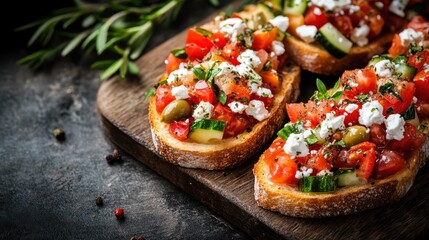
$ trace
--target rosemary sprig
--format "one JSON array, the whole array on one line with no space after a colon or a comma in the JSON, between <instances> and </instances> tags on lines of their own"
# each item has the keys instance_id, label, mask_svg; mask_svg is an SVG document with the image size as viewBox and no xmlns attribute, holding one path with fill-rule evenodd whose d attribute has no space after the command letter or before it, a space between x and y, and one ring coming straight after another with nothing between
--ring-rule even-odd
<instances>
[{"instance_id":1,"label":"rosemary sprig","mask_svg":"<svg viewBox=\"0 0 429 240\"><path fill-rule=\"evenodd\" d=\"M67 56L73 52L81 52L83 56L94 53L104 60L99 60L92 64L92 68L103 70L100 76L102 80L109 78L118 72L121 79L125 78L127 74L138 75L138 69L134 61L141 55L152 35L153 30L157 24L169 23L175 20L185 0L144 1L134 0L106 0L100 3L89 3L82 0L75 0L75 6L58 10L52 13L51 17L31 23L16 29L18 31L26 30L37 27L29 41L28 47L40 42L43 48L19 60L17 64L25 64L36 70L57 58ZM216 0L209 0L210 3L216 6L220 3ZM58 39L62 41L58 44Z\"/></svg>"}]
</instances>

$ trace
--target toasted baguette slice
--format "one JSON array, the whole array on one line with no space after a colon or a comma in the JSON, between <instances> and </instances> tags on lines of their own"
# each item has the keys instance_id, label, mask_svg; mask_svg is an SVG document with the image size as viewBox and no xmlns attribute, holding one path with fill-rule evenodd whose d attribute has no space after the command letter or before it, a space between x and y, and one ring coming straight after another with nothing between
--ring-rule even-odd
<instances>
[{"instance_id":1,"label":"toasted baguette slice","mask_svg":"<svg viewBox=\"0 0 429 240\"><path fill-rule=\"evenodd\" d=\"M299 87L301 70L298 66L289 64L281 70L282 84L280 92L275 95L273 105L268 118L256 124L250 132L245 132L235 137L224 139L215 144L204 144L187 141L180 141L171 136L169 132L169 125L161 121L160 116L157 112L155 106L155 97L151 99L149 107L149 115L153 141L157 152L166 160L174 164L189 168L199 168L213 170L219 170L227 168L235 167L243 162L260 149L260 146L267 142L272 136L282 125L286 115L285 104L296 100L300 92Z\"/></svg>"},{"instance_id":2,"label":"toasted baguette slice","mask_svg":"<svg viewBox=\"0 0 429 240\"><path fill-rule=\"evenodd\" d=\"M289 34L284 40L285 49L289 53L290 59L296 62L303 70L307 70L314 73L326 75L341 75L346 70L360 68L366 65L373 56L384 53L391 44L394 34L392 33L384 33L364 47L354 46L350 50L349 54L344 57L339 59L332 56L322 47L316 43L312 43L310 44L300 40Z\"/></svg>"},{"instance_id":3,"label":"toasted baguette slice","mask_svg":"<svg viewBox=\"0 0 429 240\"><path fill-rule=\"evenodd\" d=\"M253 170L255 178L254 188L255 190L255 198L259 206L272 211L276 211L289 216L311 218L334 217L332 216L346 215L359 212L393 203L400 200L408 191L412 185L419 169L423 167L429 156L429 139L427 139L421 150L412 152L407 157L407 167L395 174L384 179L378 180L369 180L369 183L364 185L340 188L331 193L304 193L292 187L282 184L278 184L272 183L269 179L269 168L264 159L263 154L255 165Z\"/></svg>"}]
</instances>

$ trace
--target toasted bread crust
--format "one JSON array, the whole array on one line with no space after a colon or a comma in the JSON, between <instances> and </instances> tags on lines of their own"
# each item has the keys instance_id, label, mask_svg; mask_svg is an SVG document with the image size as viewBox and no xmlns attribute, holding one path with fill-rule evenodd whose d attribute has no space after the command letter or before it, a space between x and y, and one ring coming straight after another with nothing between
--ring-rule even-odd
<instances>
[{"instance_id":1,"label":"toasted bread crust","mask_svg":"<svg viewBox=\"0 0 429 240\"><path fill-rule=\"evenodd\" d=\"M265 143L273 136L271 135L280 128L286 116L285 104L296 100L299 94L300 73L301 71L299 67L295 65L289 65L281 70L280 75L283 79L280 93L276 94L271 112L269 117L263 121L256 124L253 128L251 132L245 132L233 138L224 139L220 142L216 144L203 144L187 141L180 141L171 136L168 131L169 125L161 121L160 117L155 108L155 97L151 99L149 107L149 116L151 127L153 141L157 152L166 160L174 164L189 168L199 168L213 170L219 170L234 167L242 163L252 155Z\"/></svg>"},{"instance_id":2,"label":"toasted bread crust","mask_svg":"<svg viewBox=\"0 0 429 240\"><path fill-rule=\"evenodd\" d=\"M255 177L255 198L259 206L270 210L279 212L285 215L297 217L316 218L329 217L352 214L392 203L398 201L406 194L413 184L416 175L420 168L423 167L427 160L429 148L429 141L428 140L420 151L415 151L407 156L407 167L401 171L384 179L378 180L370 180L370 183L360 186L346 187L338 189L334 192L330 193L303 193L292 187L282 184L278 184L272 183L269 179L269 167L266 163L263 154L255 165L253 170Z\"/></svg>"},{"instance_id":3,"label":"toasted bread crust","mask_svg":"<svg viewBox=\"0 0 429 240\"><path fill-rule=\"evenodd\" d=\"M366 65L373 56L384 53L391 43L394 35L393 33L384 33L376 39L372 41L367 45L362 47L353 46L348 55L342 58L338 59L329 54L328 52L319 45L314 43L310 44L304 42L290 35L284 39L286 52L288 52L291 60L295 61L303 69L314 73L326 75L341 75L346 70L360 68Z\"/></svg>"}]
</instances>

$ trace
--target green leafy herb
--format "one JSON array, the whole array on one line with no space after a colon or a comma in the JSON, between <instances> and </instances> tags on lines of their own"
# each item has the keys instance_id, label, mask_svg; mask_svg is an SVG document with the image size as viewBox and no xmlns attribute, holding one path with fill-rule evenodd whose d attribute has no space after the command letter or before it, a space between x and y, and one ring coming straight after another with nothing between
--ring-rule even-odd
<instances>
[{"instance_id":1,"label":"green leafy herb","mask_svg":"<svg viewBox=\"0 0 429 240\"><path fill-rule=\"evenodd\" d=\"M340 79L336 82L334 86L329 93L324 83L318 78L316 80L316 85L318 90L316 91L315 92L311 98L313 99L320 100L326 100L330 99L339 100L343 94L343 91L338 91L338 87L339 88L341 84Z\"/></svg>"},{"instance_id":2,"label":"green leafy herb","mask_svg":"<svg viewBox=\"0 0 429 240\"><path fill-rule=\"evenodd\" d=\"M284 140L287 140L292 133L297 134L295 133L300 133L303 128L303 123L300 121L299 121L295 123L290 123L285 125L282 129L277 132L277 135Z\"/></svg>"},{"instance_id":3,"label":"green leafy herb","mask_svg":"<svg viewBox=\"0 0 429 240\"><path fill-rule=\"evenodd\" d=\"M409 51L411 54L415 54L420 52L423 51L423 47L422 46L412 45L409 47Z\"/></svg>"},{"instance_id":4,"label":"green leafy herb","mask_svg":"<svg viewBox=\"0 0 429 240\"><path fill-rule=\"evenodd\" d=\"M171 52L173 55L174 56L177 58L182 59L186 59L188 56L183 48L179 48L177 49L173 49Z\"/></svg>"},{"instance_id":5,"label":"green leafy herb","mask_svg":"<svg viewBox=\"0 0 429 240\"><path fill-rule=\"evenodd\" d=\"M342 140L338 141L336 141L331 145L335 146L339 146L344 147L346 146L344 141Z\"/></svg>"},{"instance_id":6,"label":"green leafy herb","mask_svg":"<svg viewBox=\"0 0 429 240\"><path fill-rule=\"evenodd\" d=\"M120 0L94 1L75 0L75 6L59 9L53 12L49 18L33 22L15 30L20 31L36 28L28 43L28 47L40 42L41 49L19 60L17 64L24 64L36 69L48 64L57 58L67 56L74 52L80 52L80 56L87 56L92 53L99 55L100 60L93 64L97 69L103 69L100 79L107 79L119 73L120 78L125 78L129 74L136 75L140 72L134 62L141 55L152 35L154 28L162 24L168 24L177 19L179 11L186 0L137 1L133 0ZM183 59L187 57L180 50L175 56ZM209 0L210 4L218 6L219 0Z\"/></svg>"},{"instance_id":7,"label":"green leafy herb","mask_svg":"<svg viewBox=\"0 0 429 240\"><path fill-rule=\"evenodd\" d=\"M355 97L359 100L358 101L362 103L367 102L370 97L370 94L362 94L362 93L358 95Z\"/></svg>"},{"instance_id":8,"label":"green leafy herb","mask_svg":"<svg viewBox=\"0 0 429 240\"><path fill-rule=\"evenodd\" d=\"M205 29L200 27L196 27L196 31L206 37L211 37L213 35L212 32L209 31Z\"/></svg>"},{"instance_id":9,"label":"green leafy herb","mask_svg":"<svg viewBox=\"0 0 429 240\"><path fill-rule=\"evenodd\" d=\"M395 91L395 86L391 81L380 86L379 89L380 94L384 95L387 94L391 94L401 101L403 101L403 100L396 90Z\"/></svg>"},{"instance_id":10,"label":"green leafy herb","mask_svg":"<svg viewBox=\"0 0 429 240\"><path fill-rule=\"evenodd\" d=\"M156 94L156 88L154 87L152 87L148 89L145 93L144 98L145 100Z\"/></svg>"},{"instance_id":11,"label":"green leafy herb","mask_svg":"<svg viewBox=\"0 0 429 240\"><path fill-rule=\"evenodd\" d=\"M200 80L207 80L208 83L210 87L212 87L214 78L221 70L220 68L215 68L215 66L216 62L215 61L207 71L206 71L201 67L193 67L192 70L195 76Z\"/></svg>"},{"instance_id":12,"label":"green leafy herb","mask_svg":"<svg viewBox=\"0 0 429 240\"><path fill-rule=\"evenodd\" d=\"M305 137L305 142L309 145L311 145L317 143L319 140L315 133L313 132L315 131L312 131L310 137L309 135L306 139Z\"/></svg>"},{"instance_id":13,"label":"green leafy herb","mask_svg":"<svg viewBox=\"0 0 429 240\"><path fill-rule=\"evenodd\" d=\"M267 61L263 67L262 71L263 70L264 71L268 71L271 67L271 61Z\"/></svg>"},{"instance_id":14,"label":"green leafy herb","mask_svg":"<svg viewBox=\"0 0 429 240\"><path fill-rule=\"evenodd\" d=\"M408 120L416 118L415 117L415 109L414 104L410 104L412 105L403 113L400 115L405 119L403 120Z\"/></svg>"},{"instance_id":15,"label":"green leafy herb","mask_svg":"<svg viewBox=\"0 0 429 240\"><path fill-rule=\"evenodd\" d=\"M219 90L216 95L217 98L220 103L224 105L226 103L227 99L227 97L224 91L220 90Z\"/></svg>"}]
</instances>

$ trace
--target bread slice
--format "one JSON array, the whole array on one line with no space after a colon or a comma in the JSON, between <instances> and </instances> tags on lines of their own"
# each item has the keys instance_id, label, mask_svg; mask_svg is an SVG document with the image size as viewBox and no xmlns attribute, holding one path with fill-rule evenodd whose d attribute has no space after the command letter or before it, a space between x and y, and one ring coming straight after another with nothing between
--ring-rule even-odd
<instances>
[{"instance_id":1,"label":"bread slice","mask_svg":"<svg viewBox=\"0 0 429 240\"><path fill-rule=\"evenodd\" d=\"M258 205L266 209L279 212L285 215L297 217L314 218L330 217L355 213L382 206L393 203L401 199L406 194L413 184L416 175L419 170L426 163L429 156L429 141L427 140L420 151L415 151L406 156L407 161L407 165L404 169L397 173L384 179L376 180L369 179L369 183L364 185L340 188L331 193L305 193L298 190L285 184L278 184L272 183L269 179L269 168L264 159L263 154L255 165L253 170L255 178L254 187L255 191L254 194Z\"/></svg>"},{"instance_id":2,"label":"bread slice","mask_svg":"<svg viewBox=\"0 0 429 240\"><path fill-rule=\"evenodd\" d=\"M225 139L216 144L204 144L187 141L180 141L171 136L169 132L169 125L160 120L160 115L155 108L155 97L151 99L149 107L149 116L151 127L153 142L159 155L169 162L188 168L199 168L213 170L219 170L234 167L242 163L261 148L259 147L267 142L272 136L282 125L286 116L285 104L296 100L300 92L299 87L301 70L298 66L291 64L287 64L279 73L282 79L282 83L280 92L274 96L274 102L268 118L256 124L250 132L245 132L234 137Z\"/></svg>"},{"instance_id":3,"label":"bread slice","mask_svg":"<svg viewBox=\"0 0 429 240\"><path fill-rule=\"evenodd\" d=\"M360 68L365 66L372 57L372 56L381 54L385 52L391 44L394 34L392 33L384 33L364 47L354 46L352 47L348 55L340 59L336 58L330 54L320 45L316 43L307 43L289 34L284 40L285 48L289 55L290 59L294 61L305 70L318 74L328 75L332 76L335 75L337 76L342 74L344 70Z\"/></svg>"}]
</instances>

